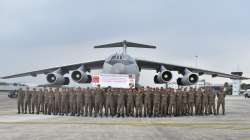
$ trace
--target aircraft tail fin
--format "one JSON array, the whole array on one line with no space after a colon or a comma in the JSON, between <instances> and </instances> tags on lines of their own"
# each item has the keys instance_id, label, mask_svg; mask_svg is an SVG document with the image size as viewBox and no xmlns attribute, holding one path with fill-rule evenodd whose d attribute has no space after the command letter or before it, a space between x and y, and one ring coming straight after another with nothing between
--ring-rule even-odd
<instances>
[{"instance_id":1,"label":"aircraft tail fin","mask_svg":"<svg viewBox=\"0 0 250 140\"><path fill-rule=\"evenodd\" d=\"M155 46L142 44L130 42L128 42L125 40L121 42L119 42L113 43L101 45L94 46L94 48L110 48L121 47L125 48L129 47L138 48L149 48L154 49L157 47Z\"/></svg>"}]
</instances>

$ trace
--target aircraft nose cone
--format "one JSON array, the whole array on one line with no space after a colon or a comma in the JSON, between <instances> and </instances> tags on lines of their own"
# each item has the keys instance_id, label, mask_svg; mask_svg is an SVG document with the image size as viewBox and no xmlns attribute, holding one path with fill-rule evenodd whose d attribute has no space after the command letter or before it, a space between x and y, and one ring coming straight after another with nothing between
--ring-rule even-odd
<instances>
[{"instance_id":1,"label":"aircraft nose cone","mask_svg":"<svg viewBox=\"0 0 250 140\"><path fill-rule=\"evenodd\" d=\"M115 74L121 74L125 72L125 66L123 64L119 63L115 64L114 64L112 68L112 72Z\"/></svg>"}]
</instances>

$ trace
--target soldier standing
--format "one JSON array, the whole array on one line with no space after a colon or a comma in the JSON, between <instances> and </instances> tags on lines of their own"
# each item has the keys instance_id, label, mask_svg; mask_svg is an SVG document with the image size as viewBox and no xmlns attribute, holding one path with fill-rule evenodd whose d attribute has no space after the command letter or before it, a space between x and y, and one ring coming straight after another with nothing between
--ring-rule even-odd
<instances>
[{"instance_id":1,"label":"soldier standing","mask_svg":"<svg viewBox=\"0 0 250 140\"><path fill-rule=\"evenodd\" d=\"M202 92L200 87L196 93L195 98L195 109L196 115L201 115L202 109L201 101L202 99Z\"/></svg>"},{"instance_id":2,"label":"soldier standing","mask_svg":"<svg viewBox=\"0 0 250 140\"><path fill-rule=\"evenodd\" d=\"M77 116L79 116L84 113L84 107L83 109L84 105L83 107L84 96L84 92L85 91L81 90L80 86L77 90L76 95L76 99L77 107L76 105L77 112Z\"/></svg>"},{"instance_id":3,"label":"soldier standing","mask_svg":"<svg viewBox=\"0 0 250 140\"><path fill-rule=\"evenodd\" d=\"M58 115L58 113L62 112L60 111L61 105L60 106L61 98L61 94L59 90L59 88L56 88L54 95L55 97L55 106L54 111L55 115Z\"/></svg>"},{"instance_id":4,"label":"soldier standing","mask_svg":"<svg viewBox=\"0 0 250 140\"><path fill-rule=\"evenodd\" d=\"M110 114L113 118L114 114L114 99L111 87L109 87L105 93L105 116L108 117L109 115Z\"/></svg>"},{"instance_id":5,"label":"soldier standing","mask_svg":"<svg viewBox=\"0 0 250 140\"><path fill-rule=\"evenodd\" d=\"M22 88L20 88L17 93L18 95L17 106L18 110L18 114L22 113L20 112L24 113L24 90L23 92Z\"/></svg>"},{"instance_id":6,"label":"soldier standing","mask_svg":"<svg viewBox=\"0 0 250 140\"><path fill-rule=\"evenodd\" d=\"M140 116L141 117L142 117L142 113L143 99L143 94L141 90L140 89L136 90L138 91L134 90L136 93L135 101L136 113L136 117Z\"/></svg>"},{"instance_id":7,"label":"soldier standing","mask_svg":"<svg viewBox=\"0 0 250 140\"><path fill-rule=\"evenodd\" d=\"M160 103L161 99L161 94L159 90L159 88L156 88L155 92L154 90L153 104L154 108L153 109L154 113L154 117L159 117L160 113L160 109L161 101Z\"/></svg>"},{"instance_id":8,"label":"soldier standing","mask_svg":"<svg viewBox=\"0 0 250 140\"><path fill-rule=\"evenodd\" d=\"M134 94L132 89L131 88L128 90L127 97L127 105L126 112L127 116L134 116L134 112L135 102L135 94Z\"/></svg>"},{"instance_id":9,"label":"soldier standing","mask_svg":"<svg viewBox=\"0 0 250 140\"><path fill-rule=\"evenodd\" d=\"M38 95L35 88L33 88L33 90L31 94L32 94L31 99L31 111L32 109L31 113L34 114L35 110L36 107L37 109L38 103Z\"/></svg>"},{"instance_id":10,"label":"soldier standing","mask_svg":"<svg viewBox=\"0 0 250 140\"><path fill-rule=\"evenodd\" d=\"M45 89L44 92L44 114L48 114L49 110L49 105L50 95L50 91L49 93L47 89Z\"/></svg>"},{"instance_id":11,"label":"soldier standing","mask_svg":"<svg viewBox=\"0 0 250 140\"><path fill-rule=\"evenodd\" d=\"M148 86L145 92L144 105L144 117L148 116L149 117L153 116L152 115L153 106L152 105L153 103L152 96L153 98L152 89L149 87Z\"/></svg>"},{"instance_id":12,"label":"soldier standing","mask_svg":"<svg viewBox=\"0 0 250 140\"><path fill-rule=\"evenodd\" d=\"M71 116L75 116L76 112L76 94L73 88L70 89L69 97L69 101L70 111L69 111L71 114Z\"/></svg>"},{"instance_id":13,"label":"soldier standing","mask_svg":"<svg viewBox=\"0 0 250 140\"><path fill-rule=\"evenodd\" d=\"M52 88L50 88L49 92L48 96L49 94L49 100L48 111L48 115L50 115L55 112L54 111L55 96Z\"/></svg>"},{"instance_id":14,"label":"soldier standing","mask_svg":"<svg viewBox=\"0 0 250 140\"><path fill-rule=\"evenodd\" d=\"M182 95L182 112L184 115L188 115L188 93L186 88L185 87Z\"/></svg>"},{"instance_id":15,"label":"soldier standing","mask_svg":"<svg viewBox=\"0 0 250 140\"><path fill-rule=\"evenodd\" d=\"M39 89L38 96L38 100L37 113L38 115L40 112L44 113L44 91L41 89Z\"/></svg>"},{"instance_id":16,"label":"soldier standing","mask_svg":"<svg viewBox=\"0 0 250 140\"><path fill-rule=\"evenodd\" d=\"M120 117L120 116L124 117L125 107L125 94L123 90L121 89L120 88L118 92L117 105L117 111L118 115L117 113L118 116L116 117Z\"/></svg>"},{"instance_id":17,"label":"soldier standing","mask_svg":"<svg viewBox=\"0 0 250 140\"><path fill-rule=\"evenodd\" d=\"M176 113L178 116L182 115L182 93L181 89L178 89L176 95L176 105L177 103L176 109Z\"/></svg>"},{"instance_id":18,"label":"soldier standing","mask_svg":"<svg viewBox=\"0 0 250 140\"><path fill-rule=\"evenodd\" d=\"M169 98L168 115L169 113L170 117L172 115L176 115L176 91L175 93L174 89L170 89Z\"/></svg>"},{"instance_id":19,"label":"soldier standing","mask_svg":"<svg viewBox=\"0 0 250 140\"><path fill-rule=\"evenodd\" d=\"M102 118L102 114L104 99L104 97L102 89L100 89L100 85L99 84L96 90L95 88L95 117L97 117L98 113Z\"/></svg>"},{"instance_id":20,"label":"soldier standing","mask_svg":"<svg viewBox=\"0 0 250 140\"><path fill-rule=\"evenodd\" d=\"M168 108L168 95L169 89L164 90L160 91L162 92L161 97L161 108L160 106L161 110L161 115L162 117L166 117Z\"/></svg>"},{"instance_id":21,"label":"soldier standing","mask_svg":"<svg viewBox=\"0 0 250 140\"><path fill-rule=\"evenodd\" d=\"M195 105L195 97L194 99L195 95L195 91L192 87L188 93L188 113L191 115L193 115L193 109Z\"/></svg>"},{"instance_id":22,"label":"soldier standing","mask_svg":"<svg viewBox=\"0 0 250 140\"><path fill-rule=\"evenodd\" d=\"M224 92L223 93L223 89L222 89L218 92L217 96L218 100L217 101L217 116L219 113L219 109L221 105L222 107L222 112L224 116L225 114L225 96L226 96Z\"/></svg>"},{"instance_id":23,"label":"soldier standing","mask_svg":"<svg viewBox=\"0 0 250 140\"><path fill-rule=\"evenodd\" d=\"M203 111L205 115L208 115L209 106L208 105L208 88L205 88L205 90L202 95L202 99L203 103L202 101L203 110L202 113Z\"/></svg>"},{"instance_id":24,"label":"soldier standing","mask_svg":"<svg viewBox=\"0 0 250 140\"><path fill-rule=\"evenodd\" d=\"M63 88L62 95L62 97L61 102L62 100L61 105L61 115L65 115L63 114L68 115L69 111L69 89L67 88Z\"/></svg>"},{"instance_id":25,"label":"soldier standing","mask_svg":"<svg viewBox=\"0 0 250 140\"><path fill-rule=\"evenodd\" d=\"M27 114L27 108L29 111L30 114L31 112L31 98L32 94L31 96L31 91L29 91L29 87L27 87L25 93L24 98L25 110L25 114Z\"/></svg>"},{"instance_id":26,"label":"soldier standing","mask_svg":"<svg viewBox=\"0 0 250 140\"><path fill-rule=\"evenodd\" d=\"M85 94L85 98L83 99L85 99L84 104L85 102L85 116L89 116L88 115L92 116L92 109L93 105L92 107L93 102L92 91L91 89L87 88L87 90Z\"/></svg>"},{"instance_id":27,"label":"soldier standing","mask_svg":"<svg viewBox=\"0 0 250 140\"><path fill-rule=\"evenodd\" d=\"M216 115L215 104L215 94L211 88L210 87L208 94L209 92L208 96L209 100L208 99L209 105L209 114L213 114Z\"/></svg>"}]
</instances>

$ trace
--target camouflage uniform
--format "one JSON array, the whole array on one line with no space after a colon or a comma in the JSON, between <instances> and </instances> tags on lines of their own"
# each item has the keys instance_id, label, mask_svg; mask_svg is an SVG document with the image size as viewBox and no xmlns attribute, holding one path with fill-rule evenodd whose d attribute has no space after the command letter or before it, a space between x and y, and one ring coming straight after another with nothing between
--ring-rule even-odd
<instances>
[{"instance_id":1,"label":"camouflage uniform","mask_svg":"<svg viewBox=\"0 0 250 140\"><path fill-rule=\"evenodd\" d=\"M182 95L182 111L184 115L187 115L188 113L188 93L185 88Z\"/></svg>"},{"instance_id":2,"label":"camouflage uniform","mask_svg":"<svg viewBox=\"0 0 250 140\"><path fill-rule=\"evenodd\" d=\"M103 114L102 110L103 112L104 98L103 91L98 87L95 91L95 117L97 117L98 113L101 117Z\"/></svg>"},{"instance_id":3,"label":"camouflage uniform","mask_svg":"<svg viewBox=\"0 0 250 140\"><path fill-rule=\"evenodd\" d=\"M31 96L31 90L30 92L28 87L25 92L24 100L25 110L25 115L27 112L27 108L29 111L30 114L31 112L31 98L32 94Z\"/></svg>"},{"instance_id":4,"label":"camouflage uniform","mask_svg":"<svg viewBox=\"0 0 250 140\"><path fill-rule=\"evenodd\" d=\"M111 89L108 89L106 93L105 91L105 114L107 118L109 114L110 111L110 114L113 118L114 114L114 97L112 92Z\"/></svg>"},{"instance_id":5,"label":"camouflage uniform","mask_svg":"<svg viewBox=\"0 0 250 140\"><path fill-rule=\"evenodd\" d=\"M77 116L80 116L82 114L83 116L84 112L84 91L80 89L82 88L78 88L77 92L76 93L76 99L77 107L76 105L77 112Z\"/></svg>"},{"instance_id":6,"label":"camouflage uniform","mask_svg":"<svg viewBox=\"0 0 250 140\"><path fill-rule=\"evenodd\" d=\"M61 96L62 98L61 93L59 90L59 89L58 87L55 91L54 95L55 97L55 104L54 108L55 106L54 111L55 115L56 115L61 112Z\"/></svg>"},{"instance_id":7,"label":"camouflage uniform","mask_svg":"<svg viewBox=\"0 0 250 140\"><path fill-rule=\"evenodd\" d=\"M182 109L182 91L179 89L176 94L176 113L179 117L180 114L181 116L183 112Z\"/></svg>"},{"instance_id":8,"label":"camouflage uniform","mask_svg":"<svg viewBox=\"0 0 250 140\"><path fill-rule=\"evenodd\" d=\"M69 89L64 88L62 92L62 97L61 102L62 100L61 105L61 115L65 115L64 114L68 115L69 111Z\"/></svg>"},{"instance_id":9,"label":"camouflage uniform","mask_svg":"<svg viewBox=\"0 0 250 140\"><path fill-rule=\"evenodd\" d=\"M136 117L140 116L141 117L142 117L142 113L143 101L143 94L140 90L140 89L136 92L135 90L136 94L135 92L136 95L135 100L136 113Z\"/></svg>"},{"instance_id":10,"label":"camouflage uniform","mask_svg":"<svg viewBox=\"0 0 250 140\"><path fill-rule=\"evenodd\" d=\"M120 116L124 117L125 107L125 94L121 89L118 93L117 104L117 108L118 118Z\"/></svg>"},{"instance_id":11,"label":"camouflage uniform","mask_svg":"<svg viewBox=\"0 0 250 140\"><path fill-rule=\"evenodd\" d=\"M127 116L134 116L134 112L135 102L135 95L132 90L133 89L129 89L128 93L127 94L127 103L126 110Z\"/></svg>"},{"instance_id":12,"label":"camouflage uniform","mask_svg":"<svg viewBox=\"0 0 250 140\"><path fill-rule=\"evenodd\" d=\"M209 114L213 114L216 115L215 102L215 93L210 89L208 93L209 105Z\"/></svg>"},{"instance_id":13,"label":"camouflage uniform","mask_svg":"<svg viewBox=\"0 0 250 140\"><path fill-rule=\"evenodd\" d=\"M89 116L88 115L92 116L93 102L93 98L92 93L93 95L92 91L93 92L92 90L88 88L85 94L85 98L83 99L85 99L84 104L85 102L85 116Z\"/></svg>"},{"instance_id":14,"label":"camouflage uniform","mask_svg":"<svg viewBox=\"0 0 250 140\"><path fill-rule=\"evenodd\" d=\"M147 117L145 116L151 117L152 116L153 104L152 106L153 102L152 97L153 97L152 90L149 88L148 87L146 91L145 91L144 106L144 116Z\"/></svg>"},{"instance_id":15,"label":"camouflage uniform","mask_svg":"<svg viewBox=\"0 0 250 140\"><path fill-rule=\"evenodd\" d=\"M217 101L217 116L219 113L219 109L221 105L222 107L222 112L224 116L225 114L225 93L221 90L217 95L218 100Z\"/></svg>"},{"instance_id":16,"label":"camouflage uniform","mask_svg":"<svg viewBox=\"0 0 250 140\"><path fill-rule=\"evenodd\" d=\"M49 95L49 102L48 109L48 113L50 116L53 112L54 114L55 97L54 93L52 89L53 88L50 88Z\"/></svg>"},{"instance_id":17,"label":"camouflage uniform","mask_svg":"<svg viewBox=\"0 0 250 140\"><path fill-rule=\"evenodd\" d=\"M17 105L18 110L18 114L22 113L20 112L24 113L24 95L25 97L24 93L25 94L23 90L21 89L19 89L17 93L18 94Z\"/></svg>"},{"instance_id":18,"label":"camouflage uniform","mask_svg":"<svg viewBox=\"0 0 250 140\"><path fill-rule=\"evenodd\" d=\"M159 117L160 116L160 112L161 98L161 94L159 90L160 89L156 89L154 92L153 103L154 108L153 109L154 113L154 117Z\"/></svg>"},{"instance_id":19,"label":"camouflage uniform","mask_svg":"<svg viewBox=\"0 0 250 140\"><path fill-rule=\"evenodd\" d=\"M38 95L36 89L33 89L32 93L31 102L31 108L32 112L30 113L34 114L35 110L36 108L37 110L38 102Z\"/></svg>"},{"instance_id":20,"label":"camouflage uniform","mask_svg":"<svg viewBox=\"0 0 250 140\"><path fill-rule=\"evenodd\" d=\"M162 117L166 117L168 109L168 90L164 90L166 91L162 91L161 98L161 115Z\"/></svg>"},{"instance_id":21,"label":"camouflage uniform","mask_svg":"<svg viewBox=\"0 0 250 140\"><path fill-rule=\"evenodd\" d=\"M41 88L38 93L38 101L37 114L41 113L40 112L44 113L44 92Z\"/></svg>"},{"instance_id":22,"label":"camouflage uniform","mask_svg":"<svg viewBox=\"0 0 250 140\"><path fill-rule=\"evenodd\" d=\"M202 106L201 103L202 97L202 93L201 89L198 89L197 93L196 91L195 100L195 109L196 115L201 115L202 113L201 114L202 110Z\"/></svg>"},{"instance_id":23,"label":"camouflage uniform","mask_svg":"<svg viewBox=\"0 0 250 140\"><path fill-rule=\"evenodd\" d=\"M195 90L191 89L188 93L188 113L191 115L193 115L193 110L195 106Z\"/></svg>"},{"instance_id":24,"label":"camouflage uniform","mask_svg":"<svg viewBox=\"0 0 250 140\"><path fill-rule=\"evenodd\" d=\"M209 106L208 101L208 91L206 88L205 92L203 92L202 100L203 102L202 101L203 107L203 111L201 112L205 112L203 113L207 115L209 110L209 107L208 104Z\"/></svg>"},{"instance_id":25,"label":"camouflage uniform","mask_svg":"<svg viewBox=\"0 0 250 140\"><path fill-rule=\"evenodd\" d=\"M75 116L76 112L76 94L74 90L73 89L72 87L69 94L69 103L71 116Z\"/></svg>"},{"instance_id":26,"label":"camouflage uniform","mask_svg":"<svg viewBox=\"0 0 250 140\"><path fill-rule=\"evenodd\" d=\"M175 93L173 89L170 90L169 99L168 114L171 115L176 115L176 91Z\"/></svg>"}]
</instances>

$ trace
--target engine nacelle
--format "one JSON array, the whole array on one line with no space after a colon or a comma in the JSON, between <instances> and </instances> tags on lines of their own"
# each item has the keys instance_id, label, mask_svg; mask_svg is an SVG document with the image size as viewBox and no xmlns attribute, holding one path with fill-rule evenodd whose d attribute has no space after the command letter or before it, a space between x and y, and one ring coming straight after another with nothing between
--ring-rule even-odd
<instances>
[{"instance_id":1,"label":"engine nacelle","mask_svg":"<svg viewBox=\"0 0 250 140\"><path fill-rule=\"evenodd\" d=\"M165 70L159 73L159 74L154 76L154 81L156 84L167 83L171 80L173 76L172 75L171 71Z\"/></svg>"},{"instance_id":2,"label":"engine nacelle","mask_svg":"<svg viewBox=\"0 0 250 140\"><path fill-rule=\"evenodd\" d=\"M70 81L68 77L64 77L63 75L55 73L51 73L47 74L46 78L47 82L53 85L67 85L71 82Z\"/></svg>"},{"instance_id":3,"label":"engine nacelle","mask_svg":"<svg viewBox=\"0 0 250 140\"><path fill-rule=\"evenodd\" d=\"M187 72L186 72L184 76L182 78L178 78L177 80L177 84L183 86L193 85L197 83L199 79L199 76L196 74L189 71Z\"/></svg>"},{"instance_id":4,"label":"engine nacelle","mask_svg":"<svg viewBox=\"0 0 250 140\"><path fill-rule=\"evenodd\" d=\"M80 70L75 70L77 71L73 71L71 75L71 77L73 80L74 81L78 83L91 83L92 82L92 78L91 75L85 73L84 71Z\"/></svg>"}]
</instances>

